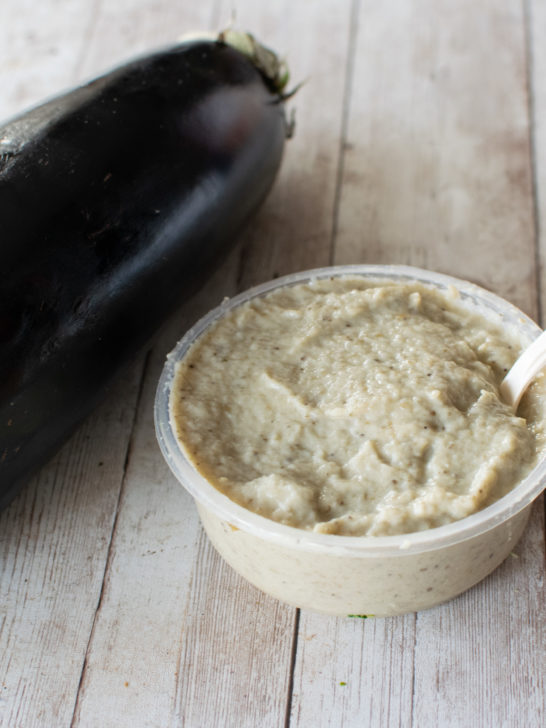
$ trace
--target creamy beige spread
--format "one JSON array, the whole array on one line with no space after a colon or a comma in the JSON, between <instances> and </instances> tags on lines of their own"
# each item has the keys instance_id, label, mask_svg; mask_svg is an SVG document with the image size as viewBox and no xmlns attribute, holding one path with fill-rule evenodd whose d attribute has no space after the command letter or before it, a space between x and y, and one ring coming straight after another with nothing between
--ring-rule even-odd
<instances>
[{"instance_id":1,"label":"creamy beige spread","mask_svg":"<svg viewBox=\"0 0 546 728\"><path fill-rule=\"evenodd\" d=\"M220 490L245 508L284 524L322 533L383 536L433 528L469 516L507 493L534 465L544 440L542 408L528 396L519 411L526 417L516 417L501 400L497 387L522 346L486 318L462 307L455 290L443 294L425 285L377 282L356 278L339 277L281 288L231 310L201 336L179 364L171 397L171 411L177 435L194 467Z\"/></svg>"}]
</instances>

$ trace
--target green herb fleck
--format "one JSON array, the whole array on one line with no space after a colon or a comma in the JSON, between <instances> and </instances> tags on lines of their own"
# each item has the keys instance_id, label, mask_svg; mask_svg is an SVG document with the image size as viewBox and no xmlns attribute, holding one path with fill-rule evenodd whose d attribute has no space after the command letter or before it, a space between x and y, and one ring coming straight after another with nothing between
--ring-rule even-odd
<instances>
[{"instance_id":1,"label":"green herb fleck","mask_svg":"<svg viewBox=\"0 0 546 728\"><path fill-rule=\"evenodd\" d=\"M374 615L370 614L369 615L363 614L364 615L354 614L348 614L350 615L346 615L350 618L356 618L365 619L374 617Z\"/></svg>"},{"instance_id":2,"label":"green herb fleck","mask_svg":"<svg viewBox=\"0 0 546 728\"><path fill-rule=\"evenodd\" d=\"M341 686L345 686L347 683L343 681L342 681L338 684Z\"/></svg>"}]
</instances>

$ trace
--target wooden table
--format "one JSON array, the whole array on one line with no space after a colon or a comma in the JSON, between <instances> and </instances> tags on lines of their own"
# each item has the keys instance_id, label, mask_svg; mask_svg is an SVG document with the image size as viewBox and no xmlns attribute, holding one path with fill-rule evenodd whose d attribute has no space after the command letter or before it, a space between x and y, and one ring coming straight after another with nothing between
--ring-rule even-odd
<instances>
[{"instance_id":1,"label":"wooden table","mask_svg":"<svg viewBox=\"0 0 546 728\"><path fill-rule=\"evenodd\" d=\"M198 728L447 726L544 726L544 515L542 501L536 503L527 532L512 555L489 579L442 607L398 618L358 620L327 617L281 605L249 586L221 562L202 533L192 501L172 477L156 446L152 418L153 395L165 355L191 323L224 296L280 274L321 265L358 262L415 264L470 279L501 294L539 321L546 299L542 261L546 250L546 4L538 0L390 0L296 0L255 1L91 0L2 0L0 30L0 116L5 117L139 52L167 43L188 30L223 27L236 9L236 21L289 58L294 80L306 82L292 103L298 123L273 192L225 265L168 323L153 346L118 383L106 401L0 517L0 725L11 728L188 726Z\"/></svg>"}]
</instances>

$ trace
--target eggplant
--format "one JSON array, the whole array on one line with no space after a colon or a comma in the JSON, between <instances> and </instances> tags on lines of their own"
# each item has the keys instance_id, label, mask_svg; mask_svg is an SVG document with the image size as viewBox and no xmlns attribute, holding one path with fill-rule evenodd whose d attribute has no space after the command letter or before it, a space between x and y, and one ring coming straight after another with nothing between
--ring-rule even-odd
<instances>
[{"instance_id":1,"label":"eggplant","mask_svg":"<svg viewBox=\"0 0 546 728\"><path fill-rule=\"evenodd\" d=\"M283 110L285 73L273 54L244 36L254 53L252 58L231 44L231 38L223 37L185 42L132 61L9 122L0 129L0 259L3 279L0 290L0 508L6 505L35 472L45 464L108 391L115 376L142 349L169 314L200 286L238 237L239 232L264 199L278 171L289 127Z\"/></svg>"}]
</instances>

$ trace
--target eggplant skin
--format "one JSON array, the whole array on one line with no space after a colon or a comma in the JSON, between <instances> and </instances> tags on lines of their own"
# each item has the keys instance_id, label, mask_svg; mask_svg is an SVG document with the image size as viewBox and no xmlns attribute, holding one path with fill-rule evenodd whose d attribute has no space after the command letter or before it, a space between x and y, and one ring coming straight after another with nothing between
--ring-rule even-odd
<instances>
[{"instance_id":1,"label":"eggplant skin","mask_svg":"<svg viewBox=\"0 0 546 728\"><path fill-rule=\"evenodd\" d=\"M0 507L4 506L61 445L104 396L118 371L139 352L169 314L196 289L222 258L270 189L281 161L287 127L281 98L270 90L263 76L243 54L219 41L198 41L170 48L132 62L0 127L0 260L3 273L0 294Z\"/></svg>"}]
</instances>

